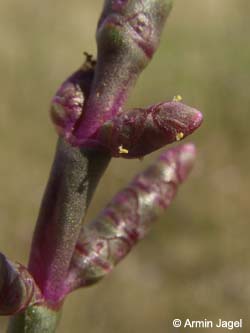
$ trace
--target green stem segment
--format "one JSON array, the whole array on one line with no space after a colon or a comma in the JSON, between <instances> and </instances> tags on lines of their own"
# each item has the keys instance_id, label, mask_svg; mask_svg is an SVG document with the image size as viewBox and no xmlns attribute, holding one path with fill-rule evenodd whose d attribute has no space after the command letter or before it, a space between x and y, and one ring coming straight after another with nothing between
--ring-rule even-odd
<instances>
[{"instance_id":1,"label":"green stem segment","mask_svg":"<svg viewBox=\"0 0 250 333\"><path fill-rule=\"evenodd\" d=\"M13 317L10 321L7 333L54 333L60 318L60 313L56 311L52 310L47 307L43 306L31 306L26 309L24 313L20 313Z\"/></svg>"}]
</instances>

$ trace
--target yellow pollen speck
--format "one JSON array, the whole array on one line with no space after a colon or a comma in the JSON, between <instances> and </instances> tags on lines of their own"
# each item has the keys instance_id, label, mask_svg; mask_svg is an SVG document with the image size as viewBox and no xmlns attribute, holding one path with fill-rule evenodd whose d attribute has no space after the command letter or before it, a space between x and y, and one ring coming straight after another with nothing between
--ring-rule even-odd
<instances>
[{"instance_id":1,"label":"yellow pollen speck","mask_svg":"<svg viewBox=\"0 0 250 333\"><path fill-rule=\"evenodd\" d=\"M173 101L175 102L179 102L183 100L181 99L183 99L181 95L177 95L173 97Z\"/></svg>"},{"instance_id":2,"label":"yellow pollen speck","mask_svg":"<svg viewBox=\"0 0 250 333\"><path fill-rule=\"evenodd\" d=\"M122 144L121 146L118 147L120 155L121 154L128 154L129 153L128 149L123 148Z\"/></svg>"},{"instance_id":3,"label":"yellow pollen speck","mask_svg":"<svg viewBox=\"0 0 250 333\"><path fill-rule=\"evenodd\" d=\"M179 141L182 139L183 139L184 135L184 133L182 132L180 132L176 134L176 140Z\"/></svg>"}]
</instances>

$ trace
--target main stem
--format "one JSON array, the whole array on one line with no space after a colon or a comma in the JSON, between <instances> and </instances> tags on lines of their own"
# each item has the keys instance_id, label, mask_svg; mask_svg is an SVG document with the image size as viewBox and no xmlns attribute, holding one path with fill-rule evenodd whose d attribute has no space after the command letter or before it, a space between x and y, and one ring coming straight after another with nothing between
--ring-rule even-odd
<instances>
[{"instance_id":1,"label":"main stem","mask_svg":"<svg viewBox=\"0 0 250 333\"><path fill-rule=\"evenodd\" d=\"M12 318L9 328L8 333L18 332L33 333L47 333L54 332L57 324L57 318L65 293L64 284L75 245L78 238L83 218L98 182L106 168L110 160L109 156L93 150L88 150L73 147L60 138L57 145L55 157L48 183L41 206L39 215L33 238L32 246L29 263L29 270L33 276L43 295L45 300L45 304L38 306L31 306L22 314L17 315ZM34 319L34 324L30 324Z\"/></svg>"}]
</instances>

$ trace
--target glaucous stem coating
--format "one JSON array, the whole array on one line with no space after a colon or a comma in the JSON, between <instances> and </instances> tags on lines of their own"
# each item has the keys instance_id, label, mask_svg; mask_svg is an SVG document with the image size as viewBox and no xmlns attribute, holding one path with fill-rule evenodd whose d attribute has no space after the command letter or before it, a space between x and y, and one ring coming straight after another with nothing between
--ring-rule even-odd
<instances>
[{"instance_id":1,"label":"glaucous stem coating","mask_svg":"<svg viewBox=\"0 0 250 333\"><path fill-rule=\"evenodd\" d=\"M103 155L92 150L74 148L62 139L60 139L57 146L55 158L46 190L44 195L33 239L29 265L29 269L40 289L43 295L50 306L57 307L60 302L64 297L63 285L66 277L69 265L79 234L83 218L96 186L110 159L108 155Z\"/></svg>"}]
</instances>

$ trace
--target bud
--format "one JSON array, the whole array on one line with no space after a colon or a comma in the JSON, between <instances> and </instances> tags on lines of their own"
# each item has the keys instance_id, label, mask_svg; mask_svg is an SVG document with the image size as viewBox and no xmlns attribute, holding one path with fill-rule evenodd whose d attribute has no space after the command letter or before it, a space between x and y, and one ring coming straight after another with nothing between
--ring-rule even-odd
<instances>
[{"instance_id":1,"label":"bud","mask_svg":"<svg viewBox=\"0 0 250 333\"><path fill-rule=\"evenodd\" d=\"M91 84L93 80L94 73L95 63L91 56L85 53L86 57L86 61L81 68L70 76L61 86L53 98L51 104L50 113L52 121L56 129L58 134L62 136L69 142L74 144L75 140L73 134L73 132L77 127L83 116L83 108L90 91Z\"/></svg>"},{"instance_id":2,"label":"bud","mask_svg":"<svg viewBox=\"0 0 250 333\"><path fill-rule=\"evenodd\" d=\"M32 277L24 266L17 264L11 263L4 255L0 253L0 315L12 315L20 312L25 309L30 305L41 300L41 296L37 286L35 286L35 283Z\"/></svg>"},{"instance_id":3,"label":"bud","mask_svg":"<svg viewBox=\"0 0 250 333\"><path fill-rule=\"evenodd\" d=\"M75 249L67 282L67 288L70 291L79 287L89 285L94 283L103 277L112 270L115 265L121 261L137 242L147 234L151 227L153 222L171 203L176 193L179 186L187 177L193 165L195 158L195 147L191 144L186 144L171 149L165 152L145 171L136 176L129 186L119 192L95 220L88 224L84 224L78 241Z\"/></svg>"},{"instance_id":4,"label":"bud","mask_svg":"<svg viewBox=\"0 0 250 333\"><path fill-rule=\"evenodd\" d=\"M164 102L149 107L145 109L134 109L120 113L113 119L105 123L97 133L95 138L95 142L99 142L102 147L108 151L113 157L134 158L140 158L162 147L175 141L178 141L189 135L201 125L202 121L202 114L195 109L178 102Z\"/></svg>"}]
</instances>

